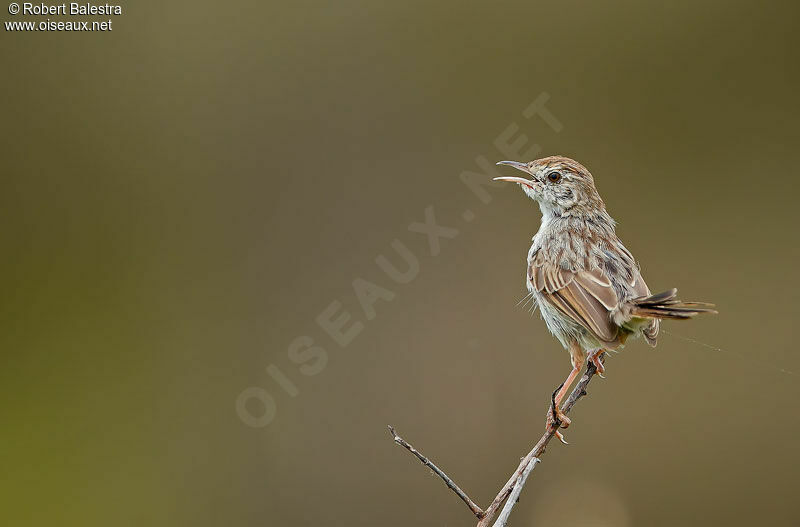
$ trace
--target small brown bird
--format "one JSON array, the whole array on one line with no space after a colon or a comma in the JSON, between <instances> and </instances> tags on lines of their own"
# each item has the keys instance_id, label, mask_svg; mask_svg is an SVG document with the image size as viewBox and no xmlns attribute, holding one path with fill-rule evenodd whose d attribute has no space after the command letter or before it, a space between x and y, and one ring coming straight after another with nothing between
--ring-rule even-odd
<instances>
[{"instance_id":1,"label":"small brown bird","mask_svg":"<svg viewBox=\"0 0 800 527\"><path fill-rule=\"evenodd\" d=\"M531 178L499 177L494 179L518 183L529 197L538 202L542 213L541 225L529 250L526 285L550 331L570 353L572 370L555 397L555 410L564 428L570 422L558 407L587 359L594 363L599 374L605 372L600 355L605 351L621 349L628 337L642 334L650 346L656 345L661 319L689 319L700 313L715 313L712 304L676 300L677 288L653 295L646 284L634 258L615 234L615 222L606 210L589 171L577 161L561 156L552 156L528 162L502 161L497 165L508 165L526 173Z\"/></svg>"}]
</instances>

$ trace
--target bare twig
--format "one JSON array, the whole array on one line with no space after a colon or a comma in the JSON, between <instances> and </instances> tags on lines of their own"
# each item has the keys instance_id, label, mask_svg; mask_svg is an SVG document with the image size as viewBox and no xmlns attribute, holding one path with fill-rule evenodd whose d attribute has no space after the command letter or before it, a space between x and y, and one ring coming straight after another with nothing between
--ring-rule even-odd
<instances>
[{"instance_id":1,"label":"bare twig","mask_svg":"<svg viewBox=\"0 0 800 527\"><path fill-rule=\"evenodd\" d=\"M530 473L541 460L538 458L534 457L524 469L520 477L516 482L510 494L493 527L505 527L506 525L512 509L515 505Z\"/></svg>"},{"instance_id":2,"label":"bare twig","mask_svg":"<svg viewBox=\"0 0 800 527\"><path fill-rule=\"evenodd\" d=\"M396 433L393 427L389 424L388 428L393 437L394 441L408 450L413 454L425 465L432 469L445 483L445 484L463 500L477 518L482 518L485 513L457 484L432 462Z\"/></svg>"},{"instance_id":3,"label":"bare twig","mask_svg":"<svg viewBox=\"0 0 800 527\"><path fill-rule=\"evenodd\" d=\"M445 483L452 490L465 502L475 516L479 518L478 527L488 527L501 505L506 502L494 527L505 527L509 515L520 494L528 476L540 459L550 441L562 424L551 407L553 425L552 423L533 448L521 461L517 469L487 508L483 510L440 469L411 445L399 436L391 425L389 429L395 442L408 450L413 454L424 464L433 470ZM576 402L587 393L585 389L597 371L595 365L588 360L587 370L562 406L561 411L565 414L569 413Z\"/></svg>"}]
</instances>

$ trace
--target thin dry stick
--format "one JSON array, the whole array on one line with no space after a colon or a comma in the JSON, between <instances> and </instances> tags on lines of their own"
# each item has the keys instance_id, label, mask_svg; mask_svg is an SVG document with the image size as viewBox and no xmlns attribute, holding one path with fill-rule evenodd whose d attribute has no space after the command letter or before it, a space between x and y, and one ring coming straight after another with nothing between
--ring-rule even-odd
<instances>
[{"instance_id":1,"label":"thin dry stick","mask_svg":"<svg viewBox=\"0 0 800 527\"><path fill-rule=\"evenodd\" d=\"M524 469L520 477L515 484L510 494L493 527L506 527L511 511L516 503L530 473L541 460L538 458L534 457Z\"/></svg>"},{"instance_id":2,"label":"thin dry stick","mask_svg":"<svg viewBox=\"0 0 800 527\"><path fill-rule=\"evenodd\" d=\"M397 434L391 425L389 429L395 442L408 450L413 454L424 464L433 470L445 483L452 490L465 502L472 512L479 520L477 527L487 527L503 503L508 500L499 517L495 527L505 527L509 515L518 498L528 476L538 462L548 444L559 428L561 423L553 413L554 423L547 430L532 449L521 461L517 469L492 502L484 511L440 469L411 445ZM570 395L562 406L563 414L569 413L577 400L586 395L586 387L596 373L596 368L592 362L588 361L587 369Z\"/></svg>"},{"instance_id":3,"label":"thin dry stick","mask_svg":"<svg viewBox=\"0 0 800 527\"><path fill-rule=\"evenodd\" d=\"M484 512L471 498L440 469L432 462L418 451L411 445L398 435L390 424L388 427L392 435L395 442L408 450L413 454L425 465L432 469L444 481L447 486L461 498L478 518L483 518Z\"/></svg>"}]
</instances>

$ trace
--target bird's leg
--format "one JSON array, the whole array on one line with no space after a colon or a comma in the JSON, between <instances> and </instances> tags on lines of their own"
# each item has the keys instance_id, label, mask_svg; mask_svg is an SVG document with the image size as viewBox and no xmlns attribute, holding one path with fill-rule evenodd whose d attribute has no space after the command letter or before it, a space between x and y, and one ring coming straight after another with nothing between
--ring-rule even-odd
<instances>
[{"instance_id":1,"label":"bird's leg","mask_svg":"<svg viewBox=\"0 0 800 527\"><path fill-rule=\"evenodd\" d=\"M563 385L562 383L552 394L551 399L551 404L548 410L546 418L546 430L554 429L554 434L563 444L568 444L564 438L563 434L557 429L563 426L569 426L569 421L563 413L558 410L558 405L556 402L556 393L562 389ZM567 419L567 424L565 425L563 419Z\"/></svg>"},{"instance_id":2,"label":"bird's leg","mask_svg":"<svg viewBox=\"0 0 800 527\"><path fill-rule=\"evenodd\" d=\"M569 389L582 368L584 361L580 361L582 362L575 364L558 392L555 397L555 403L557 407L558 407L563 399L569 391ZM570 421L565 416L563 416L567 423ZM560 412L560 408L558 411Z\"/></svg>"},{"instance_id":3,"label":"bird's leg","mask_svg":"<svg viewBox=\"0 0 800 527\"><path fill-rule=\"evenodd\" d=\"M546 422L546 431L555 428L555 436L564 444L568 444L563 435L557 428L566 428L571 424L571 420L563 412L559 407L561 402L569 390L569 388L580 371L581 364L576 364L562 385L553 396L551 406L548 411Z\"/></svg>"},{"instance_id":4,"label":"bird's leg","mask_svg":"<svg viewBox=\"0 0 800 527\"><path fill-rule=\"evenodd\" d=\"M566 428L571 424L571 420L564 414L560 407L562 401L568 392L575 379L579 374L586 360L586 356L577 343L570 346L571 361L573 368L553 398L553 403L551 408L548 412L546 423L546 429L550 429L555 425L556 421L560 423L560 428ZM563 436L557 429L555 434L562 442L566 444Z\"/></svg>"},{"instance_id":5,"label":"bird's leg","mask_svg":"<svg viewBox=\"0 0 800 527\"><path fill-rule=\"evenodd\" d=\"M597 374L602 378L604 378L604 364L602 358L604 351L602 348L598 348L593 350L588 353L588 357L592 364L595 366Z\"/></svg>"}]
</instances>

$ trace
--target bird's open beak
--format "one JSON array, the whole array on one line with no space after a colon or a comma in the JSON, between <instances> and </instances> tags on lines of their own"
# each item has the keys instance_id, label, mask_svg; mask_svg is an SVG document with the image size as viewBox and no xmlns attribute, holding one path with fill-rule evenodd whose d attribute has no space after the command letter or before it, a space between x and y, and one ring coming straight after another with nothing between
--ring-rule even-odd
<instances>
[{"instance_id":1,"label":"bird's open beak","mask_svg":"<svg viewBox=\"0 0 800 527\"><path fill-rule=\"evenodd\" d=\"M497 180L515 182L530 188L535 189L534 181L529 180L524 178L507 176L497 177L492 180ZM501 161L495 164L498 165L508 165L526 173L530 174L527 164L525 163L513 161Z\"/></svg>"}]
</instances>

